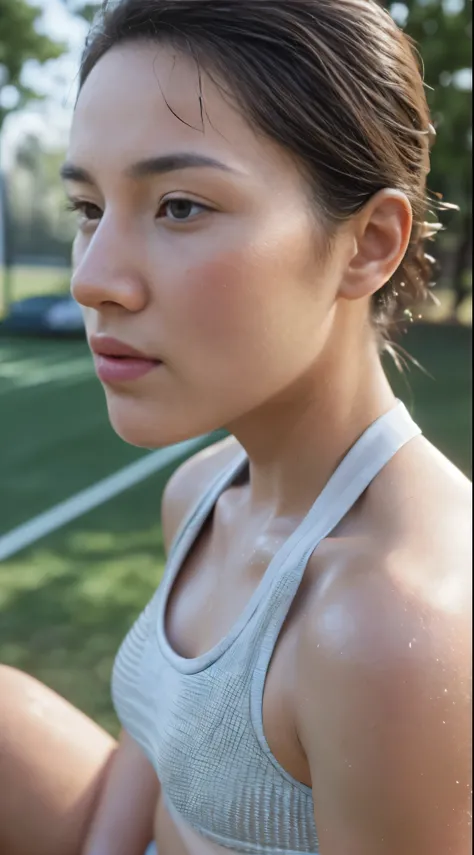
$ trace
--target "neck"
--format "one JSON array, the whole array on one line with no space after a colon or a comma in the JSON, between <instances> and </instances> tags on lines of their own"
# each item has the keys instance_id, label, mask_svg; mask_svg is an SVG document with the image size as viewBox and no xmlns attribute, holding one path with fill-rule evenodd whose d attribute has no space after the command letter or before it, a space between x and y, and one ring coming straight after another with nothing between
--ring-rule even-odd
<instances>
[{"instance_id":1,"label":"neck","mask_svg":"<svg viewBox=\"0 0 474 855\"><path fill-rule=\"evenodd\" d=\"M291 387L228 429L243 446L249 459L250 477L248 511L253 516L258 514L270 519L304 514L311 506L349 449L372 423L395 405L396 400L385 375L374 343L368 341L354 357L354 350L347 346L343 353L322 355L313 367Z\"/></svg>"}]
</instances>

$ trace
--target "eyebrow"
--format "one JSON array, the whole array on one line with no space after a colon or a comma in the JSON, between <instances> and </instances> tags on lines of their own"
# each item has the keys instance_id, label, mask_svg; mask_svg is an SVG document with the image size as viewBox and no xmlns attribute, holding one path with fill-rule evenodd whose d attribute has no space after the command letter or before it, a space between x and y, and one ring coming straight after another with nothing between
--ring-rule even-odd
<instances>
[{"instance_id":1,"label":"eyebrow","mask_svg":"<svg viewBox=\"0 0 474 855\"><path fill-rule=\"evenodd\" d=\"M189 168L212 168L240 175L239 171L216 159L207 156L190 153L177 153L146 159L135 163L126 169L124 174L128 177L134 179L140 179L156 175ZM66 162L61 168L60 173L61 179L92 185L96 184L93 177L86 169L72 163Z\"/></svg>"}]
</instances>

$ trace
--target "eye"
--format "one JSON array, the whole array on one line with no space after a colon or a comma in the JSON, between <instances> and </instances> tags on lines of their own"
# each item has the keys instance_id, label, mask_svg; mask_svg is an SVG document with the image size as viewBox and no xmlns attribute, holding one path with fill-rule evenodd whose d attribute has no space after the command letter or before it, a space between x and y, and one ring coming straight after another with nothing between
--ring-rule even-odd
<instances>
[{"instance_id":1,"label":"eye","mask_svg":"<svg viewBox=\"0 0 474 855\"><path fill-rule=\"evenodd\" d=\"M165 212L164 217L172 222L185 222L193 219L202 212L210 211L211 209L204 205L185 198L174 198L163 202L158 212L158 217L163 218L163 212Z\"/></svg>"},{"instance_id":2,"label":"eye","mask_svg":"<svg viewBox=\"0 0 474 855\"><path fill-rule=\"evenodd\" d=\"M97 221L101 219L103 211L96 205L85 200L71 199L67 205L67 210L79 213L80 215L79 219L80 223Z\"/></svg>"}]
</instances>

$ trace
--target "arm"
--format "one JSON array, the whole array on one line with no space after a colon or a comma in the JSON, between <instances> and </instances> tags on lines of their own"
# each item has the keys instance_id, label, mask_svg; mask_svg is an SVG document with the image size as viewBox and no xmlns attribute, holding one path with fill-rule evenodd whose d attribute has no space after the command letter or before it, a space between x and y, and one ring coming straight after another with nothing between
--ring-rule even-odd
<instances>
[{"instance_id":1,"label":"arm","mask_svg":"<svg viewBox=\"0 0 474 855\"><path fill-rule=\"evenodd\" d=\"M154 835L153 823L160 790L160 785L155 772L137 744L127 733L123 732L101 789L100 799L81 855L142 855ZM212 476L223 464L221 458L235 453L235 449L227 450L233 443L226 439L200 451L186 460L175 469L164 489L161 505L161 520L165 550L168 554L181 521L188 511L191 504L197 500Z\"/></svg>"},{"instance_id":2,"label":"arm","mask_svg":"<svg viewBox=\"0 0 474 855\"><path fill-rule=\"evenodd\" d=\"M123 732L109 770L86 842L80 855L142 855L154 835L153 823L160 789L157 775L137 744L127 733ZM188 458L175 469L164 489L161 505L161 520L165 550L168 554L182 519L207 487L210 479L220 471L235 454L235 440L231 436L205 448Z\"/></svg>"},{"instance_id":3,"label":"arm","mask_svg":"<svg viewBox=\"0 0 474 855\"><path fill-rule=\"evenodd\" d=\"M298 734L310 764L316 824L320 837L321 855L467 855L471 852L471 764L470 621L463 604L440 599L432 605L378 567L370 574L356 567L348 580L332 583L309 612L301 637L298 661Z\"/></svg>"},{"instance_id":4,"label":"arm","mask_svg":"<svg viewBox=\"0 0 474 855\"><path fill-rule=\"evenodd\" d=\"M147 846L154 836L154 819L160 788L157 775L137 744L130 735L122 731L118 747L110 763L105 783L101 786L100 797L81 855L143 855ZM163 491L161 510L161 519L165 550L168 553L181 519L186 510L187 496L187 480L186 473L192 464L190 458L174 470Z\"/></svg>"},{"instance_id":5,"label":"arm","mask_svg":"<svg viewBox=\"0 0 474 855\"><path fill-rule=\"evenodd\" d=\"M153 768L136 743L127 733L123 732L117 749L112 759L107 777L101 792L100 799L81 855L142 855L154 835L153 826L155 813L159 792L159 781Z\"/></svg>"}]
</instances>

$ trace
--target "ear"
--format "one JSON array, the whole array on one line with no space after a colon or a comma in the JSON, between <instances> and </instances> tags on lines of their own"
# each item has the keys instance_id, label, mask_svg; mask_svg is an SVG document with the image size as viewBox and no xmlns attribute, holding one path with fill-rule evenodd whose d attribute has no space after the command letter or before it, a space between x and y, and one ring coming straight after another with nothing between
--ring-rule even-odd
<instances>
[{"instance_id":1,"label":"ear","mask_svg":"<svg viewBox=\"0 0 474 855\"><path fill-rule=\"evenodd\" d=\"M411 205L406 195L400 191L389 189L384 189L375 194L358 214L352 219L351 230L353 253L344 274L339 292L339 296L345 299L352 300L370 296L387 283L403 261L408 247L412 229L413 215Z\"/></svg>"}]
</instances>

